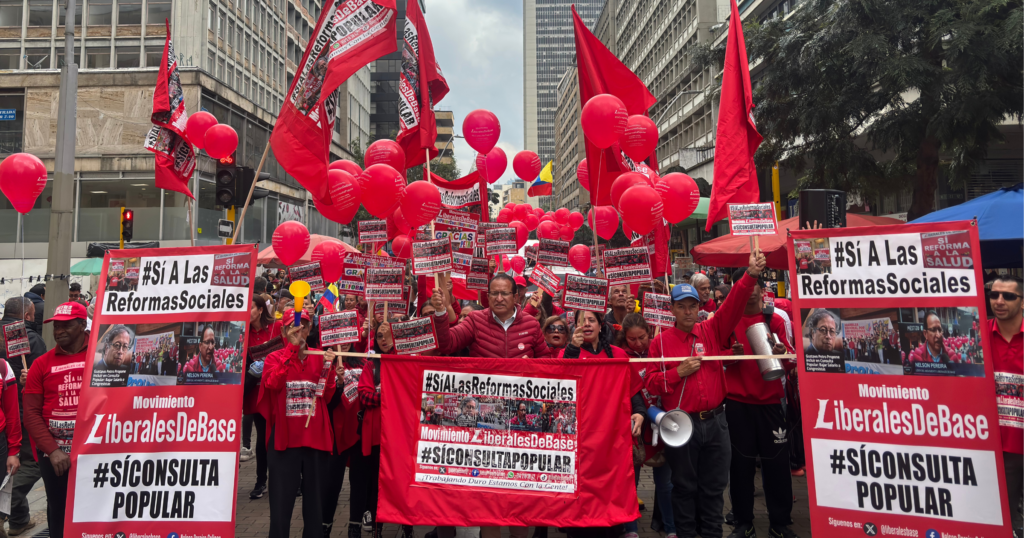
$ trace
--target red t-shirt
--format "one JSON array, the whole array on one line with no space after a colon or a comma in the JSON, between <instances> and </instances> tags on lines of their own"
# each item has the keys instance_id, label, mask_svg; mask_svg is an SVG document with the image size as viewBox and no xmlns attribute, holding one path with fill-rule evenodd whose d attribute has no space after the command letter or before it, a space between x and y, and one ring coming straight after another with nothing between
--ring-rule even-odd
<instances>
[{"instance_id":1,"label":"red t-shirt","mask_svg":"<svg viewBox=\"0 0 1024 538\"><path fill-rule=\"evenodd\" d=\"M996 389L1002 447L1005 452L1024 454L1024 422L1020 417L1024 407L1024 327L1007 342L999 332L997 320L991 318L989 328L996 383Z\"/></svg>"},{"instance_id":2,"label":"red t-shirt","mask_svg":"<svg viewBox=\"0 0 1024 538\"><path fill-rule=\"evenodd\" d=\"M23 394L42 394L41 417L28 417L32 409L26 408L26 426L33 424L38 426L41 418L42 428L30 428L30 436L35 447L48 454L59 448L70 455L84 371L87 347L74 355L58 354L59 346L34 360L30 368Z\"/></svg>"},{"instance_id":3,"label":"red t-shirt","mask_svg":"<svg viewBox=\"0 0 1024 538\"><path fill-rule=\"evenodd\" d=\"M281 338L281 328L282 322L280 320L273 322L270 327L265 327L259 331L252 331L251 326L247 332L247 347L248 353L251 359L262 360L264 356L256 357L253 356L253 348L266 343L276 338ZM253 414L257 412L256 408L259 392L258 390L250 390L243 395L243 414ZM243 372L243 377L248 375L248 367L252 362L246 362L246 368Z\"/></svg>"},{"instance_id":4,"label":"red t-shirt","mask_svg":"<svg viewBox=\"0 0 1024 538\"><path fill-rule=\"evenodd\" d=\"M315 396L317 386L323 372L323 355L300 355L300 349L286 342L284 348L269 355L265 361L259 400L257 407L268 421L268 447L277 450L300 447L308 447L329 452L333 450L333 436L327 405L336 388L336 376L331 369L327 373L322 397ZM311 407L314 415L306 426ZM271 433L274 440L273 446L269 445Z\"/></svg>"},{"instance_id":5,"label":"red t-shirt","mask_svg":"<svg viewBox=\"0 0 1024 538\"><path fill-rule=\"evenodd\" d=\"M782 380L764 381L757 360L741 360L726 366L727 397L741 402L753 404L779 404L784 395ZM747 328L756 323L765 321L761 313L742 317L736 327L734 333L738 342L744 345L744 354L751 355L755 354L749 343L746 334ZM770 329L785 345L788 353L794 353L793 348L788 338L783 319L776 314L771 317ZM796 363L792 360L781 360L787 371L796 368Z\"/></svg>"}]
</instances>

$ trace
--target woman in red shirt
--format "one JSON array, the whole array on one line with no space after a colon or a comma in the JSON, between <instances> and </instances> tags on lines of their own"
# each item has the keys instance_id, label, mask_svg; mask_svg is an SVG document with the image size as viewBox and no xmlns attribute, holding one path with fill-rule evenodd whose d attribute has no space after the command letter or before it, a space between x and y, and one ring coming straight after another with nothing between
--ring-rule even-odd
<instances>
[{"instance_id":1,"label":"woman in red shirt","mask_svg":"<svg viewBox=\"0 0 1024 538\"><path fill-rule=\"evenodd\" d=\"M283 325L281 332L285 347L269 355L265 360L258 406L269 426L268 451L270 510L270 538L288 538L295 500L301 486L303 498L303 538L322 538L322 511L321 496L323 477L327 469L327 459L333 448L333 436L327 403L336 391L336 377L330 369L336 357L332 350L323 355L305 353L311 324L309 314L303 309L299 328L288 324Z\"/></svg>"},{"instance_id":2,"label":"woman in red shirt","mask_svg":"<svg viewBox=\"0 0 1024 538\"><path fill-rule=\"evenodd\" d=\"M569 344L559 352L558 358L590 358L594 357L625 358L629 357L623 349L608 343L609 335L605 335L604 313L579 310L575 312L575 329Z\"/></svg>"},{"instance_id":3,"label":"woman in red shirt","mask_svg":"<svg viewBox=\"0 0 1024 538\"><path fill-rule=\"evenodd\" d=\"M284 348L284 342L281 337L281 321L275 320L273 315L265 298L259 295L254 295L250 313L250 322L247 334L247 352L244 382L242 437L245 449L241 461L248 461L254 451L257 463L257 480L254 488L250 493L250 499L262 498L266 491L267 473L266 421L256 408L259 392L261 375L265 359L270 353ZM254 424L256 428L256 442L254 450L250 449L251 430Z\"/></svg>"}]
</instances>

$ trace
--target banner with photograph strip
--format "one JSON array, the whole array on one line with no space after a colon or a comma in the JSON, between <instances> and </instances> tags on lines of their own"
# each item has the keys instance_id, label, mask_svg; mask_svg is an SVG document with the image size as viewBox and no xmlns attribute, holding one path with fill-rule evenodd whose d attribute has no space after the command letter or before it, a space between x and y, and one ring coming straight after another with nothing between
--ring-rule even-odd
<instances>
[{"instance_id":1,"label":"banner with photograph strip","mask_svg":"<svg viewBox=\"0 0 1024 538\"><path fill-rule=\"evenodd\" d=\"M1001 537L1010 535L1010 515L1007 502L994 367L986 313L977 226L971 221L792 231L789 245L795 329L809 491L812 534L842 538L868 535Z\"/></svg>"},{"instance_id":2,"label":"banner with photograph strip","mask_svg":"<svg viewBox=\"0 0 1024 538\"><path fill-rule=\"evenodd\" d=\"M327 288L323 279L321 265L319 261L315 261L310 263L288 267L287 271L289 280L293 281L300 280L307 282L313 292L321 292Z\"/></svg>"},{"instance_id":3,"label":"banner with photograph strip","mask_svg":"<svg viewBox=\"0 0 1024 538\"><path fill-rule=\"evenodd\" d=\"M569 360L424 357L387 355L382 358L381 385L388 387L388 397L382 400L381 481L390 485L381 489L378 510L379 520L412 525L489 526L557 526L606 527L637 518L630 447L628 361L617 359Z\"/></svg>"},{"instance_id":4,"label":"banner with photograph strip","mask_svg":"<svg viewBox=\"0 0 1024 538\"><path fill-rule=\"evenodd\" d=\"M95 312L82 377L67 382L81 388L67 394L78 399L77 417L50 426L69 442L71 462L65 519L67 536L160 535L168 534L234 536L242 388L252 292L252 278L258 257L253 245L111 250L104 259L98 294L102 299ZM124 275L137 271L139 276L124 287Z\"/></svg>"}]
</instances>

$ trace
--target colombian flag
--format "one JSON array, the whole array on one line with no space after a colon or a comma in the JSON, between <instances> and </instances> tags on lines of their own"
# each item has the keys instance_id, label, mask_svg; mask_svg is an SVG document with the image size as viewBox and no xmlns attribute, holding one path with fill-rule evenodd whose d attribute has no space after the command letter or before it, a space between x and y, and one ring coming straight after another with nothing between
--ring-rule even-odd
<instances>
[{"instance_id":1,"label":"colombian flag","mask_svg":"<svg viewBox=\"0 0 1024 538\"><path fill-rule=\"evenodd\" d=\"M552 193L552 161L549 161L540 173L539 177L532 183L528 191L528 196L550 196Z\"/></svg>"},{"instance_id":2,"label":"colombian flag","mask_svg":"<svg viewBox=\"0 0 1024 538\"><path fill-rule=\"evenodd\" d=\"M330 313L336 311L339 292L338 288L332 283L325 291L321 297L319 302L325 307L325 312Z\"/></svg>"}]
</instances>

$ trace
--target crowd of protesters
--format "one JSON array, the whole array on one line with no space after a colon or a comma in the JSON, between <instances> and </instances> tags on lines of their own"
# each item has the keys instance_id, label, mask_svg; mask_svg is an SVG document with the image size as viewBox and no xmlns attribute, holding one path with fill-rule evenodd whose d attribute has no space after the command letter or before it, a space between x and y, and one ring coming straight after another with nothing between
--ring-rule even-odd
<instances>
[{"instance_id":1,"label":"crowd of protesters","mask_svg":"<svg viewBox=\"0 0 1024 538\"><path fill-rule=\"evenodd\" d=\"M288 537L296 498L302 496L303 537L381 535L383 524L376 519L380 464L380 399L389 397L380 377L380 356L395 352L390 323L418 317L432 318L438 348L422 355L563 359L673 357L661 362L631 363L630 429L639 450L634 450L635 477L643 464L652 468L655 487L652 527L669 537L723 536L724 522L733 525L729 537L753 537L755 472L759 466L772 538L791 538L792 478L804 473L794 361L782 361L789 375L766 383L754 361L701 361L701 355L754 355L745 333L748 326L765 321L776 338L772 353L793 353L792 313L783 299L766 300L760 275L765 266L764 255L754 253L747 268L725 275L688 274L671 288L659 281L639 286L611 286L607 312L562 311L557 298L538 290L529 295L525 279L497 272L478 302L456 300L449 285L432 287L417 301L415 284L406 309L373 311L363 298L347 294L337 299L337 309L356 310L361 339L319 353L318 323L325 307L317 300L305 301L298 327L281 319L295 307L284 271L268 272L256 279L246 339L241 461L256 460L256 484L248 495L255 500L269 495L270 537ZM77 395L78 387L60 386L64 373L82 376L92 309L77 285L69 302L59 306L53 318L42 320L44 286L5 302L2 323L26 321L31 352L22 360L0 361L1 451L15 483L8 533L16 537L32 527L26 495L41 477L46 491L50 536L62 537L76 406L61 396ZM480 423L530 431L575 433L575 408L515 401L486 402L467 396L450 408L424 400L422 423L475 428ZM996 371L1024 377L1021 323L1023 289L1016 277L998 277L990 283L991 330ZM654 446L647 410L650 406L687 411L694 420L694 435L684 447ZM1024 450L1020 432L1001 425L1013 525L1019 529ZM669 294L675 327L655 330L639 312L646 292ZM565 529L571 536L638 537L638 520L610 529ZM336 365L319 398L314 396L324 360ZM53 323L56 346L48 351L40 336L42 323ZM347 469L350 496L348 514L337 512ZM135 364L146 373L167 350L161 350ZM454 538L455 528L437 527L424 538ZM499 538L499 527L480 527L480 538ZM725 490L728 486L732 511L723 518ZM509 527L510 536L526 537L526 527ZM536 527L533 538L546 538L549 529ZM402 538L413 538L412 526L402 526ZM233 354L215 360L243 361Z\"/></svg>"}]
</instances>

